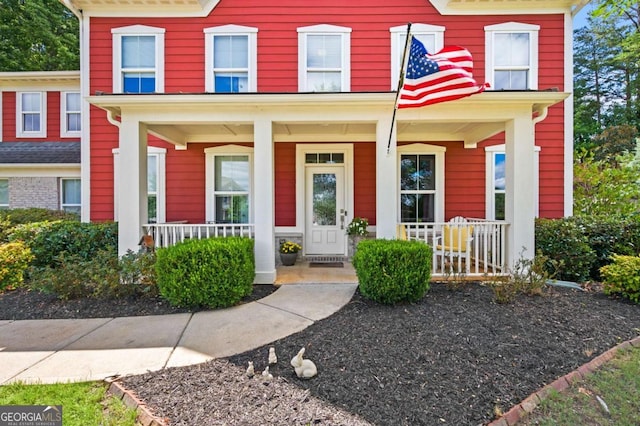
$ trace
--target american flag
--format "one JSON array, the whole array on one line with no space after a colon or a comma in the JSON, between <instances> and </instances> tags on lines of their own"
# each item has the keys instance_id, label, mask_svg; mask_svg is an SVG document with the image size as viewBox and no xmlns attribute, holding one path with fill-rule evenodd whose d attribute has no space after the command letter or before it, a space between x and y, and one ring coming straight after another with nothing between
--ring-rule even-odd
<instances>
[{"instance_id":1,"label":"american flag","mask_svg":"<svg viewBox=\"0 0 640 426\"><path fill-rule=\"evenodd\" d=\"M472 77L473 62L470 52L462 47L454 46L446 47L434 55L429 54L421 42L412 36L408 62L405 76L398 100L398 108L420 107L441 102L449 101L469 96L484 91L486 84L478 84Z\"/></svg>"}]
</instances>

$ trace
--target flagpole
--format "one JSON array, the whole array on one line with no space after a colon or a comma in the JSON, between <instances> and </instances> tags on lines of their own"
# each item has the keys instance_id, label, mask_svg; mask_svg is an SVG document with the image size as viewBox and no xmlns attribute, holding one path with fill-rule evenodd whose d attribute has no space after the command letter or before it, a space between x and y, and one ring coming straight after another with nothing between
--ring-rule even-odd
<instances>
[{"instance_id":1,"label":"flagpole","mask_svg":"<svg viewBox=\"0 0 640 426\"><path fill-rule=\"evenodd\" d=\"M395 119L397 110L398 101L401 89L402 88L405 74L406 63L407 51L410 45L410 41L412 37L410 33L412 24L410 21L407 25L407 34L403 51L402 60L399 77L398 85L395 98L391 124L390 129L388 142L387 153L388 154L390 153L390 149L393 131L395 123Z\"/></svg>"}]
</instances>

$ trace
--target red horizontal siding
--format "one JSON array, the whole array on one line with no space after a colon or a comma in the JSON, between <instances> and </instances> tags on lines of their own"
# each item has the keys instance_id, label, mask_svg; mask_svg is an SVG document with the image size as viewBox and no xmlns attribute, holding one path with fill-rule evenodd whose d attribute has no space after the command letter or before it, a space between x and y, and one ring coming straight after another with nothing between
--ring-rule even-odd
<instances>
[{"instance_id":1,"label":"red horizontal siding","mask_svg":"<svg viewBox=\"0 0 640 426\"><path fill-rule=\"evenodd\" d=\"M296 226L296 143L276 143L274 148L275 164L275 226Z\"/></svg>"},{"instance_id":2,"label":"red horizontal siding","mask_svg":"<svg viewBox=\"0 0 640 426\"><path fill-rule=\"evenodd\" d=\"M376 225L376 144L373 142L369 143L354 143L354 208L353 217L360 217L367 218L370 225Z\"/></svg>"}]
</instances>

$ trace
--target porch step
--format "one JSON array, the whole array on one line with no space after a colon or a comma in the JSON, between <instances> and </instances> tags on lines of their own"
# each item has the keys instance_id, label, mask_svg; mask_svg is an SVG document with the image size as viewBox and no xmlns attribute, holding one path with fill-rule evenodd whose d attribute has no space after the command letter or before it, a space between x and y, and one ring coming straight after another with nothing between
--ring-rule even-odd
<instances>
[{"instance_id":1,"label":"porch step","mask_svg":"<svg viewBox=\"0 0 640 426\"><path fill-rule=\"evenodd\" d=\"M309 255L304 257L304 261L308 262L319 263L331 263L348 261L348 258L344 256L323 256Z\"/></svg>"}]
</instances>

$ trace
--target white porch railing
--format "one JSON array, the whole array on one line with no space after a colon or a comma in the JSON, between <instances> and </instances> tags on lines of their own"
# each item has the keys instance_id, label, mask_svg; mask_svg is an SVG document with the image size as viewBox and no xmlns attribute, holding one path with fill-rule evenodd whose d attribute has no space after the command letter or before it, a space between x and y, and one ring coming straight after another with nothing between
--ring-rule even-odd
<instances>
[{"instance_id":1,"label":"white porch railing","mask_svg":"<svg viewBox=\"0 0 640 426\"><path fill-rule=\"evenodd\" d=\"M152 235L156 248L168 247L184 241L186 239L201 239L215 237L239 236L253 238L255 234L253 224L196 224L174 223L162 223L158 224L147 224L143 225L143 230L148 235Z\"/></svg>"},{"instance_id":2,"label":"white porch railing","mask_svg":"<svg viewBox=\"0 0 640 426\"><path fill-rule=\"evenodd\" d=\"M432 273L433 277L502 275L507 273L505 244L507 223L503 221L491 221L480 219L468 219L463 224L446 222L438 223L405 223L399 224L405 227L407 239L423 241L433 248L433 258Z\"/></svg>"}]
</instances>

